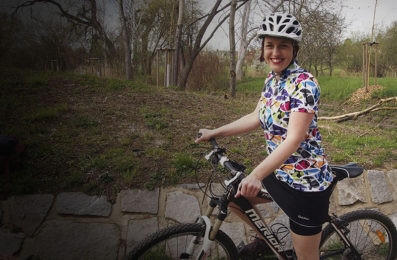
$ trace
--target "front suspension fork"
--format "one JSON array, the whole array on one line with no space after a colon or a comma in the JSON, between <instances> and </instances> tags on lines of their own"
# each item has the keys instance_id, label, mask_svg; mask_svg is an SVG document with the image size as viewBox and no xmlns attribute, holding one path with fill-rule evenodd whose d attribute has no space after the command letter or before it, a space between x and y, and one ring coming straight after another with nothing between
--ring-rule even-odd
<instances>
[{"instance_id":1,"label":"front suspension fork","mask_svg":"<svg viewBox=\"0 0 397 260\"><path fill-rule=\"evenodd\" d=\"M227 215L227 207L220 207L220 211L216 220L213 226L211 226L210 218L214 210L218 203L216 200L211 199L205 215L198 218L196 222L201 224L205 224L205 232L204 236L203 245L197 259L203 259L207 256L210 251L210 246L213 240L214 241L217 234L223 222ZM197 237L194 237L189 244L187 251L188 255L192 255L194 249L194 245L197 244Z\"/></svg>"}]
</instances>

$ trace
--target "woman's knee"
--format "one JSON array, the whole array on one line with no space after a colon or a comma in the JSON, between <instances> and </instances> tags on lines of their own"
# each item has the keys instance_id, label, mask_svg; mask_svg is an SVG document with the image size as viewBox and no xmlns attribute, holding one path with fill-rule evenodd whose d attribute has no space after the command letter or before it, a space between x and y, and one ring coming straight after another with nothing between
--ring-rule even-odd
<instances>
[{"instance_id":1,"label":"woman's knee","mask_svg":"<svg viewBox=\"0 0 397 260\"><path fill-rule=\"evenodd\" d=\"M309 236L304 236L296 234L293 232L291 232L294 247L298 260L318 260L319 258L319 247L321 236L321 232L317 234Z\"/></svg>"}]
</instances>

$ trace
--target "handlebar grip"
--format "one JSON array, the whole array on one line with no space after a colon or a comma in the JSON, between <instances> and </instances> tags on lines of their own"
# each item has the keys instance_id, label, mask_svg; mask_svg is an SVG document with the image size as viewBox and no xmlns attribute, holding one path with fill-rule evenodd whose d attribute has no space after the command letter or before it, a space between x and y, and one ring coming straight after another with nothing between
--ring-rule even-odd
<instances>
[{"instance_id":1,"label":"handlebar grip","mask_svg":"<svg viewBox=\"0 0 397 260\"><path fill-rule=\"evenodd\" d=\"M209 140L211 144L213 147L214 148L219 148L219 147L215 139L213 138L212 138Z\"/></svg>"},{"instance_id":2,"label":"handlebar grip","mask_svg":"<svg viewBox=\"0 0 397 260\"><path fill-rule=\"evenodd\" d=\"M233 176L239 171L235 169L235 168L230 161L226 161L225 163L224 161L224 166L227 170L231 172Z\"/></svg>"}]
</instances>

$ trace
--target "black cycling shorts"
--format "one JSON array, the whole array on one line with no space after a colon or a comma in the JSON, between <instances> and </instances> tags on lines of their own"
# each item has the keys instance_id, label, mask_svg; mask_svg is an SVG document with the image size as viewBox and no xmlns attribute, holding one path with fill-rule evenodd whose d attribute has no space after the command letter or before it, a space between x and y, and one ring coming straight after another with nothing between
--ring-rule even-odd
<instances>
[{"instance_id":1,"label":"black cycling shorts","mask_svg":"<svg viewBox=\"0 0 397 260\"><path fill-rule=\"evenodd\" d=\"M263 180L263 184L273 199L289 218L290 220L290 227L293 232L297 234L306 236L313 235L320 233L322 229L322 224L329 220L328 209L329 211L329 201L333 188L333 184L324 191L314 192L306 192L297 190L291 187L287 184L277 179L273 173Z\"/></svg>"}]
</instances>

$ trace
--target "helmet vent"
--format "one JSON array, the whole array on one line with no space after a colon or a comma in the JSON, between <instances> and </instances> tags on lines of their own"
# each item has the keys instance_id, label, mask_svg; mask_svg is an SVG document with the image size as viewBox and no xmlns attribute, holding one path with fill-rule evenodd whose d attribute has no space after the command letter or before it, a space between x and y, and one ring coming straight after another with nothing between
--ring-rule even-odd
<instances>
[{"instance_id":1,"label":"helmet vent","mask_svg":"<svg viewBox=\"0 0 397 260\"><path fill-rule=\"evenodd\" d=\"M289 27L286 31L287 35L288 34L294 31L295 28L293 27Z\"/></svg>"},{"instance_id":2,"label":"helmet vent","mask_svg":"<svg viewBox=\"0 0 397 260\"><path fill-rule=\"evenodd\" d=\"M297 19L292 15L284 13L275 13L270 15L269 15L264 18L259 30L258 31L258 37L262 38L265 36L282 37L291 39L300 42L302 39L302 29L301 25Z\"/></svg>"}]
</instances>

